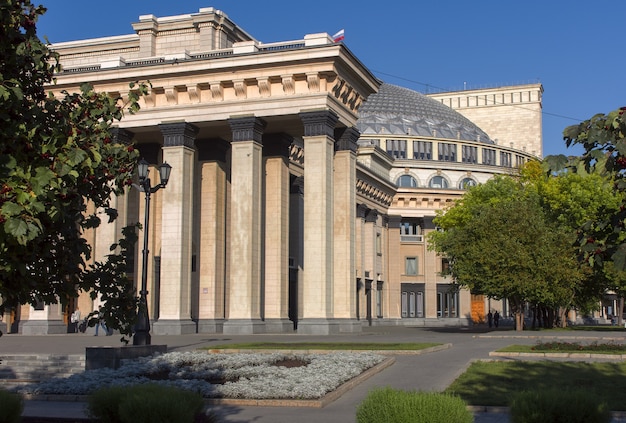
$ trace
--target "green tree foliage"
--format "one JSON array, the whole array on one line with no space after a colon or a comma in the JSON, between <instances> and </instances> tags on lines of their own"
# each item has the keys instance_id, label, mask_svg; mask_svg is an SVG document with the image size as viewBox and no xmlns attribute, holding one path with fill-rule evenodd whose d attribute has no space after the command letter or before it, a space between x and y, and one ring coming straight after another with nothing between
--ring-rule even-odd
<instances>
[{"instance_id":1,"label":"green tree foliage","mask_svg":"<svg viewBox=\"0 0 626 423\"><path fill-rule=\"evenodd\" d=\"M131 92L127 104L121 105L121 99L97 92L89 85L82 86L79 93L63 93L62 99L46 94L46 87L54 83L54 73L60 70L57 57L36 35L36 21L47 9L31 4L31 0L0 0L0 296L2 300L0 311L6 307L41 300L50 303L76 296L79 290L91 291L95 286L93 277L87 277L91 250L83 236L84 231L98 226L104 214L110 222L116 218L116 211L110 208L110 201L113 196L122 194L131 183L138 152L131 146L117 140L112 124L121 119L125 109L132 113L138 110L137 99L149 89L145 84L131 84ZM108 286L118 287L124 283L125 272L111 273L105 283L102 273L97 286L101 293ZM107 264L96 264L95 271L103 268Z\"/></svg>"},{"instance_id":2,"label":"green tree foliage","mask_svg":"<svg viewBox=\"0 0 626 423\"><path fill-rule=\"evenodd\" d=\"M580 124L571 126L565 129L563 133L567 145L579 144L583 146L585 150L582 160L588 171L603 174L612 182L613 190L620 199L619 208L606 207L602 210L597 219L587 222L584 226L579 238L583 259L596 268L603 268L606 261L612 261L615 269L619 271L626 270L626 239L624 235L624 230L626 218L626 181L625 177L626 161L626 121L623 117L626 106L606 114L598 114Z\"/></svg>"},{"instance_id":3,"label":"green tree foliage","mask_svg":"<svg viewBox=\"0 0 626 423\"><path fill-rule=\"evenodd\" d=\"M474 293L480 293L496 298L507 298L516 317L516 328L522 329L522 306L527 302L556 307L568 305L572 300L583 278L578 265L571 238L563 228L550 220L541 204L536 188L513 178L501 176L470 189L463 199L435 219L435 223L444 230L431 233L429 239L429 248L447 256L451 263L450 274L458 284L467 287Z\"/></svg>"}]
</instances>

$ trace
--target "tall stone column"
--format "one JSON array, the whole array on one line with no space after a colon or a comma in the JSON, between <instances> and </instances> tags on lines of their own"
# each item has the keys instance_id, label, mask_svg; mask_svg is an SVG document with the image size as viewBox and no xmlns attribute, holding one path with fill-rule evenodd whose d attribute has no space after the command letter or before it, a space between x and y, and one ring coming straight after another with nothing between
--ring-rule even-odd
<instances>
[{"instance_id":1,"label":"tall stone column","mask_svg":"<svg viewBox=\"0 0 626 423\"><path fill-rule=\"evenodd\" d=\"M370 209L364 204L357 204L356 209L356 214L357 218L356 222L357 244L358 248L357 259L357 280L356 284L357 288L357 318L360 322L365 318L366 314L365 280L366 262L366 241L367 237L365 234L365 219Z\"/></svg>"},{"instance_id":2,"label":"tall stone column","mask_svg":"<svg viewBox=\"0 0 626 423\"><path fill-rule=\"evenodd\" d=\"M377 210L369 209L365 218L364 234L366 250L365 273L365 292L366 296L365 301L365 316L370 327L375 316L375 295L377 275L378 271L377 264L377 232L376 225L379 216Z\"/></svg>"},{"instance_id":3,"label":"tall stone column","mask_svg":"<svg viewBox=\"0 0 626 423\"><path fill-rule=\"evenodd\" d=\"M265 169L264 194L264 225L265 229L264 244L264 318L267 332L287 332L293 330L293 323L290 322L288 314L289 308L289 223L290 191L289 156L289 149L293 138L285 134L276 134L263 138L264 169Z\"/></svg>"},{"instance_id":4,"label":"tall stone column","mask_svg":"<svg viewBox=\"0 0 626 423\"><path fill-rule=\"evenodd\" d=\"M298 323L298 332L305 334L321 334L338 333L340 329L338 323L331 320L333 315L333 261L334 253L333 230L334 224L333 199L333 180L334 128L338 118L335 112L325 110L300 113L300 117L304 125L304 150L305 158L304 181L304 258L303 281L303 306L302 319Z\"/></svg>"},{"instance_id":5,"label":"tall stone column","mask_svg":"<svg viewBox=\"0 0 626 423\"><path fill-rule=\"evenodd\" d=\"M389 298L387 312L389 319L401 319L401 280L400 275L404 273L404 258L401 254L401 239L400 232L401 216L389 216L387 231L388 247L388 256L387 254L388 271L386 275Z\"/></svg>"},{"instance_id":6,"label":"tall stone column","mask_svg":"<svg viewBox=\"0 0 626 423\"><path fill-rule=\"evenodd\" d=\"M156 335L196 333L196 323L191 320L191 277L194 197L194 167L196 159L194 142L198 129L193 125L183 122L159 124L164 139L163 160L172 166L171 174L167 186L159 191L162 198L161 213L162 217L161 234L161 270L159 318L153 325L153 330Z\"/></svg>"},{"instance_id":7,"label":"tall stone column","mask_svg":"<svg viewBox=\"0 0 626 423\"><path fill-rule=\"evenodd\" d=\"M196 224L199 229L196 234L196 242L199 247L198 260L199 264L198 287L198 332L203 333L218 333L223 331L223 325L225 318L226 260L226 242L228 187L226 161L226 150L231 147L229 142L219 139L211 139L198 142L201 179L200 184L199 213L196 220Z\"/></svg>"},{"instance_id":8,"label":"tall stone column","mask_svg":"<svg viewBox=\"0 0 626 423\"><path fill-rule=\"evenodd\" d=\"M337 141L337 150L334 157L334 264L333 305L333 317L339 321L341 332L359 332L362 328L360 324L356 319L356 285L355 281L356 271L356 163L357 140L360 134L355 128L346 128Z\"/></svg>"},{"instance_id":9,"label":"tall stone column","mask_svg":"<svg viewBox=\"0 0 626 423\"><path fill-rule=\"evenodd\" d=\"M263 183L262 160L262 134L265 124L264 120L251 116L229 119L233 139L231 151L231 212L230 267L228 316L223 328L224 333L235 334L248 334L265 332L265 326L262 320L262 241L263 237L262 216L262 191Z\"/></svg>"}]
</instances>

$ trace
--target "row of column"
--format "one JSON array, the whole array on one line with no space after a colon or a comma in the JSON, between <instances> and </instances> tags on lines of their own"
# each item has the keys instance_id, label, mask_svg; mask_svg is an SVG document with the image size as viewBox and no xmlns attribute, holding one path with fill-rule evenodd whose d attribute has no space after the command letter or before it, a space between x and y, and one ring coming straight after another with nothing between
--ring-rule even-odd
<instances>
[{"instance_id":1,"label":"row of column","mask_svg":"<svg viewBox=\"0 0 626 423\"><path fill-rule=\"evenodd\" d=\"M289 269L289 207L290 185L288 150L291 140L285 136L264 137L265 122L259 118L251 116L229 119L232 135L229 191L226 166L218 161L197 161L195 139L198 131L195 126L182 122L159 125L163 136L163 159L173 167L167 188L161 191L161 251L153 253L161 256L159 316L152 326L154 334L172 334L220 331L236 334L288 331L294 326L288 317ZM305 167L304 171L303 268L300 284L301 307L297 332L321 334L359 330L360 326L356 319L356 286L354 282L356 246L355 232L356 218L356 143L359 133L352 128L345 129L335 141L336 114L330 111L316 111L299 114L304 126ZM199 298L197 325L191 318L192 285ZM191 264L196 254L199 262L199 282L193 286ZM195 163L201 163L199 188L194 182ZM197 210L194 204L194 195L199 195Z\"/></svg>"}]
</instances>

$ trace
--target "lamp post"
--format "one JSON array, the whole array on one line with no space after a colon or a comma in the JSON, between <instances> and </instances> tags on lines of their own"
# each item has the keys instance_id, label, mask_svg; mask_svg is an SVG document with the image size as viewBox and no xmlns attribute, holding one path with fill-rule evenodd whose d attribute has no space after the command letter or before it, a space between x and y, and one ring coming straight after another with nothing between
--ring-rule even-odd
<instances>
[{"instance_id":1,"label":"lamp post","mask_svg":"<svg viewBox=\"0 0 626 423\"><path fill-rule=\"evenodd\" d=\"M147 299L147 285L148 247L148 235L150 207L150 200L151 194L166 186L168 182L171 170L171 166L166 163L159 165L160 183L152 187L149 177L149 163L143 159L138 164L139 185L145 194L145 212L143 232L144 232L142 258L142 275L137 322L133 339L133 345L151 345L150 324Z\"/></svg>"}]
</instances>

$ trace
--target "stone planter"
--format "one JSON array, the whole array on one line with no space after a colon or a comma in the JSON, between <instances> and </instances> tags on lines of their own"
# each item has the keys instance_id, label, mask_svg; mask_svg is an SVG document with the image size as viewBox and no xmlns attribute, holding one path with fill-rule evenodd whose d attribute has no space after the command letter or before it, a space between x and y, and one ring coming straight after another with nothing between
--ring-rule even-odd
<instances>
[{"instance_id":1,"label":"stone planter","mask_svg":"<svg viewBox=\"0 0 626 423\"><path fill-rule=\"evenodd\" d=\"M157 353L162 354L167 352L167 345L131 345L133 346L111 347L87 347L85 357L85 370L91 370L106 367L116 369L120 367L122 360L133 359L150 356Z\"/></svg>"}]
</instances>

